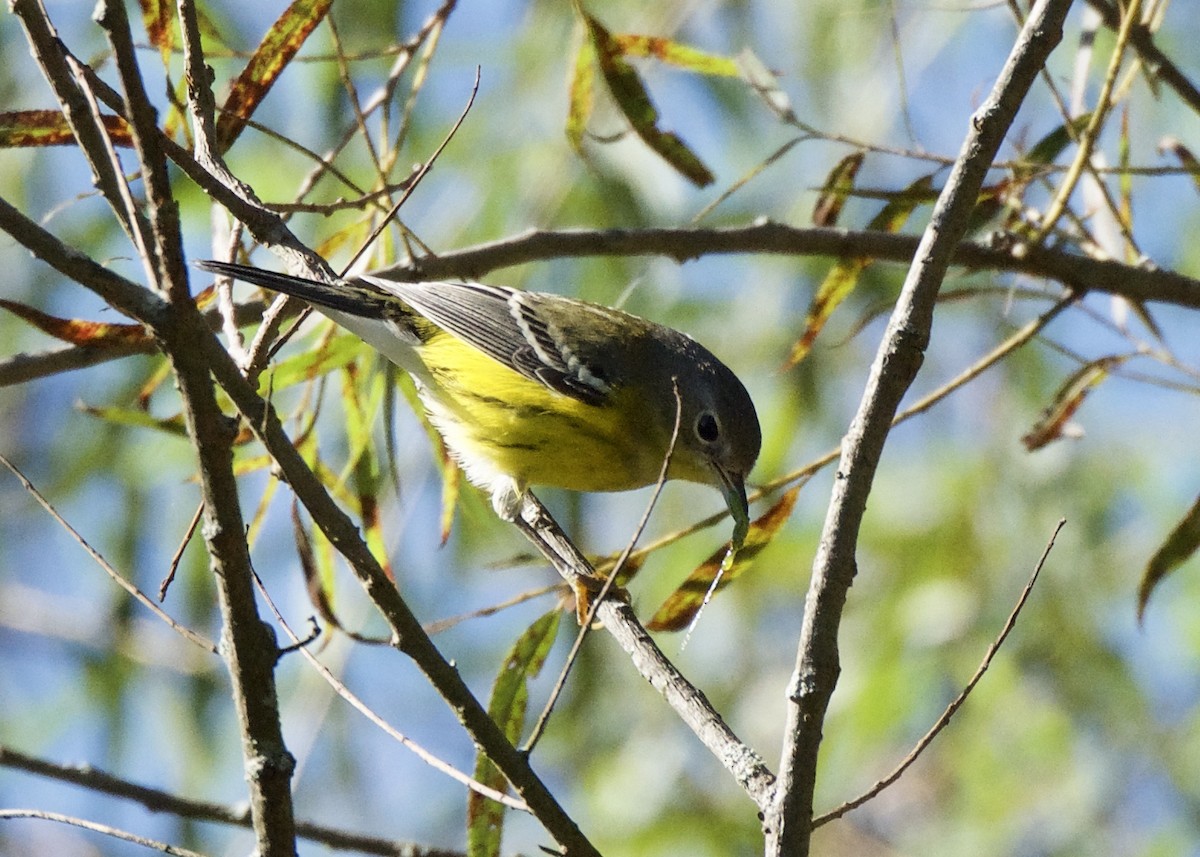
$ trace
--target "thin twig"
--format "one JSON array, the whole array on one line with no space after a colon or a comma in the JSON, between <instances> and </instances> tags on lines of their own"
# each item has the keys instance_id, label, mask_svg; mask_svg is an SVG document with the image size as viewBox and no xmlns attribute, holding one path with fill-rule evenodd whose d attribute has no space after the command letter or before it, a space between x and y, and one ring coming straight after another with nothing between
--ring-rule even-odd
<instances>
[{"instance_id":1,"label":"thin twig","mask_svg":"<svg viewBox=\"0 0 1200 857\"><path fill-rule=\"evenodd\" d=\"M923 753L961 707L989 668L994 658L1012 630L1034 587L1061 530L1067 522L1065 518L1059 520L1032 573L997 637L989 646L982 661L976 671L956 698L948 705L943 713L894 770L861 795L815 818L812 825L814 829L845 814L869 801L900 778L903 774Z\"/></svg>"},{"instance_id":2,"label":"thin twig","mask_svg":"<svg viewBox=\"0 0 1200 857\"><path fill-rule=\"evenodd\" d=\"M415 190L462 125L472 107L479 88L481 76L481 68L477 66L472 89L466 104L455 122L433 153L417 171L397 202L391 208L343 268L342 275L353 268L358 259L372 246L379 235L390 223L392 219Z\"/></svg>"},{"instance_id":3,"label":"thin twig","mask_svg":"<svg viewBox=\"0 0 1200 857\"><path fill-rule=\"evenodd\" d=\"M207 857L204 854L138 835L111 826L64 814L35 809L0 809L0 819L16 819L20 818L50 821L76 827L105 835L109 837L146 847L174 857Z\"/></svg>"},{"instance_id":4,"label":"thin twig","mask_svg":"<svg viewBox=\"0 0 1200 857\"><path fill-rule=\"evenodd\" d=\"M201 500L189 524L181 541L169 564L168 572L160 584L158 595L160 603L164 601L168 590L176 575L177 570L186 549L193 537L204 513L204 504Z\"/></svg>"},{"instance_id":5,"label":"thin twig","mask_svg":"<svg viewBox=\"0 0 1200 857\"><path fill-rule=\"evenodd\" d=\"M517 811L530 812L529 806L524 802L479 782L440 759L394 727L381 717L355 694L339 679L308 649L283 616L259 576L255 573L255 581L260 594L282 628L292 641L292 648L300 652L332 690L384 732L431 767L478 793Z\"/></svg>"},{"instance_id":6,"label":"thin twig","mask_svg":"<svg viewBox=\"0 0 1200 857\"><path fill-rule=\"evenodd\" d=\"M232 805L191 799L122 778L90 765L66 765L27 755L0 744L0 767L23 772L78 786L93 793L107 795L135 802L156 813L165 813L181 819L191 819L250 828L252 824L246 804ZM425 846L367 835L305 821L298 821L296 827L298 836L329 847L388 857L404 854L413 857L462 857L462 852Z\"/></svg>"},{"instance_id":7,"label":"thin twig","mask_svg":"<svg viewBox=\"0 0 1200 857\"><path fill-rule=\"evenodd\" d=\"M63 527L106 573L118 585L185 639L214 654L219 653L216 645L202 635L179 623L170 616L148 596L123 576L76 530L58 512L54 507L37 489L32 482L8 459L0 453L0 462L17 477L25 489L59 525Z\"/></svg>"}]
</instances>

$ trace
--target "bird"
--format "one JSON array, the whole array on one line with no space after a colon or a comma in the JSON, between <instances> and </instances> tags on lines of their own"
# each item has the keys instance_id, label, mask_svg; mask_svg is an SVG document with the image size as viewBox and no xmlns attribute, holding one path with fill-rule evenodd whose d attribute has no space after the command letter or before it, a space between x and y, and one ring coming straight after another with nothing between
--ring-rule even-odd
<instances>
[{"instance_id":1,"label":"bird","mask_svg":"<svg viewBox=\"0 0 1200 857\"><path fill-rule=\"evenodd\" d=\"M427 416L470 482L488 493L499 518L515 521L526 491L536 485L582 492L624 491L657 483L670 450L666 478L710 485L721 492L735 524L730 548L740 547L749 526L746 481L761 448L761 430L752 399L738 376L708 350L686 334L617 309L564 296L472 282L403 282L365 275L332 283L230 262L205 260L194 263L202 270L303 299L412 376Z\"/></svg>"}]
</instances>

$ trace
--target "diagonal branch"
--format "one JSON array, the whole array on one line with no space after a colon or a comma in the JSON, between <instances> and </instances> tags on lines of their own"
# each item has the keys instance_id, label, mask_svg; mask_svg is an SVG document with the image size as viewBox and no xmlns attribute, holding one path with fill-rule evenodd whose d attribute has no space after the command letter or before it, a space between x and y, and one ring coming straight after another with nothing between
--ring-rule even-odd
<instances>
[{"instance_id":1,"label":"diagonal branch","mask_svg":"<svg viewBox=\"0 0 1200 857\"><path fill-rule=\"evenodd\" d=\"M982 183L1009 126L1053 48L1059 43L1070 0L1040 0L1032 11L988 99L973 116L958 159L935 206L876 357L858 410L843 441L841 460L813 570L795 670L789 683L786 731L776 796L764 819L768 855L804 855L808 854L817 764L824 718L839 674L838 630L848 591L856 571L856 543L870 490L890 427L901 400L918 371L929 339L938 289L953 259L954 249L965 232Z\"/></svg>"}]
</instances>

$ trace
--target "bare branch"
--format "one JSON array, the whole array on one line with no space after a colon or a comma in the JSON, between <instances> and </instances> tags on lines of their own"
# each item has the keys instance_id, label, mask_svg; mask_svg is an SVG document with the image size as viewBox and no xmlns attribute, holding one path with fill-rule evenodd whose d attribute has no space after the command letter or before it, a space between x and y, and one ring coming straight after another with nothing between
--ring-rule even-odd
<instances>
[{"instance_id":1,"label":"bare branch","mask_svg":"<svg viewBox=\"0 0 1200 857\"><path fill-rule=\"evenodd\" d=\"M801 228L761 220L749 226L714 228L667 228L584 230L531 230L523 234L372 272L376 276L406 281L460 277L478 279L495 270L531 262L574 257L657 255L682 262L710 255L745 253L871 259L909 264L918 248L919 237L901 234L833 228ZM1003 233L989 244L962 241L952 250L951 264L974 270L1004 271L1051 279L1080 292L1097 291L1145 302L1163 302L1200 310L1200 280L1151 266L1134 266L1030 245Z\"/></svg>"},{"instance_id":2,"label":"bare branch","mask_svg":"<svg viewBox=\"0 0 1200 857\"><path fill-rule=\"evenodd\" d=\"M938 291L964 232L990 165L1021 104L1053 48L1058 44L1070 0L1040 0L1032 11L988 99L974 115L958 159L935 206L876 357L861 403L842 445L842 456L811 578L795 671L788 687L788 712L777 793L764 819L768 855L807 855L810 841L813 798L823 721L839 674L838 629L848 590L855 576L857 538L876 469L897 408L920 367L928 340Z\"/></svg>"},{"instance_id":3,"label":"bare branch","mask_svg":"<svg viewBox=\"0 0 1200 857\"><path fill-rule=\"evenodd\" d=\"M205 857L204 854L138 835L111 826L64 814L34 809L0 809L0 819L13 819L20 818L44 820L77 827L104 835L116 839L136 844L175 857Z\"/></svg>"},{"instance_id":4,"label":"bare branch","mask_svg":"<svg viewBox=\"0 0 1200 857\"><path fill-rule=\"evenodd\" d=\"M618 598L607 598L597 604L595 615L630 658L635 668L664 698L682 720L735 778L761 810L769 804L776 778L758 754L736 736L700 690L688 681L656 644L627 603ZM536 498L527 491L516 524L576 592L596 577L595 571Z\"/></svg>"}]
</instances>

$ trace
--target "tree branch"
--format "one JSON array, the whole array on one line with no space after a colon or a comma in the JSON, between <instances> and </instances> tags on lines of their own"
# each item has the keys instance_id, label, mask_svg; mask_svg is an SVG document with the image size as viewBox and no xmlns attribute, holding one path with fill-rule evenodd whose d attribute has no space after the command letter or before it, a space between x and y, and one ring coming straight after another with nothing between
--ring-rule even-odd
<instances>
[{"instance_id":1,"label":"tree branch","mask_svg":"<svg viewBox=\"0 0 1200 857\"><path fill-rule=\"evenodd\" d=\"M700 690L687 680L656 644L627 603L616 597L609 597L599 604L595 615L630 658L635 668L664 698L681 719L736 779L763 812L769 804L775 783L775 776L756 752L737 737ZM597 579L592 566L565 535L539 501L527 492L516 524L576 592L589 579Z\"/></svg>"},{"instance_id":2,"label":"tree branch","mask_svg":"<svg viewBox=\"0 0 1200 857\"><path fill-rule=\"evenodd\" d=\"M531 230L522 234L371 272L377 276L406 281L454 278L482 278L494 270L539 261L575 257L657 255L683 262L709 255L742 253L862 258L910 264L921 240L915 236L865 230L796 227L761 220L749 226L714 228L664 228L588 230ZM1136 301L1169 303L1200 310L1200 280L1151 266L1135 266L1029 245L1011 235L1000 234L989 244L963 241L954 247L950 263L970 269L1002 271L1052 279L1080 292L1095 291L1118 295Z\"/></svg>"},{"instance_id":3,"label":"tree branch","mask_svg":"<svg viewBox=\"0 0 1200 857\"><path fill-rule=\"evenodd\" d=\"M823 720L839 674L838 630L847 595L856 571L856 543L871 486L891 424L901 400L920 367L929 339L937 293L975 206L982 183L1004 137L1028 91L1062 34L1062 26L1071 0L1040 0L1032 11L988 99L971 119L970 129L922 238L874 363L858 411L843 442L841 460L813 570L795 670L789 683L786 731L776 796L764 819L768 855L807 856L810 840L814 791Z\"/></svg>"},{"instance_id":4,"label":"tree branch","mask_svg":"<svg viewBox=\"0 0 1200 857\"><path fill-rule=\"evenodd\" d=\"M72 784L88 790L133 801L153 812L169 813L177 817L251 828L251 821L248 808L186 798L163 790L135 783L89 765L69 765L52 762L25 754L0 744L0 766ZM390 857L402 854L414 857L462 857L460 852L358 834L346 830L299 820L296 825L297 835L331 847Z\"/></svg>"}]
</instances>

